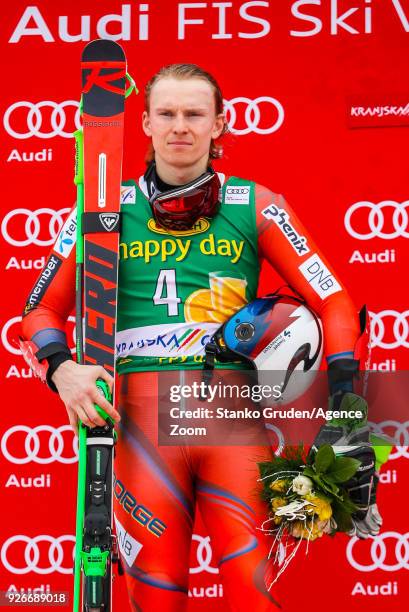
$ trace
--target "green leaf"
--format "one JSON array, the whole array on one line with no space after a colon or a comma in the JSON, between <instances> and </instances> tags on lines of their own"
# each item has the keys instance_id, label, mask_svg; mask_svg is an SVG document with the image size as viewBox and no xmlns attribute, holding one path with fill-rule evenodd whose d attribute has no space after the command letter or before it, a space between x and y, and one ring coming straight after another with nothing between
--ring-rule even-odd
<instances>
[{"instance_id":1,"label":"green leaf","mask_svg":"<svg viewBox=\"0 0 409 612\"><path fill-rule=\"evenodd\" d=\"M351 514L357 511L358 510L358 506L350 499L348 493L346 492L345 491L342 497L342 501L338 502L343 505L342 506L344 510Z\"/></svg>"},{"instance_id":2,"label":"green leaf","mask_svg":"<svg viewBox=\"0 0 409 612\"><path fill-rule=\"evenodd\" d=\"M307 468L304 468L303 473L304 476L312 477L316 476L316 474L313 470L313 469L309 467L305 467Z\"/></svg>"},{"instance_id":3,"label":"green leaf","mask_svg":"<svg viewBox=\"0 0 409 612\"><path fill-rule=\"evenodd\" d=\"M333 511L333 516L337 524L337 530L340 531L346 532L352 529L352 523L351 514L343 507L342 503L338 500L334 500L332 505Z\"/></svg>"},{"instance_id":4,"label":"green leaf","mask_svg":"<svg viewBox=\"0 0 409 612\"><path fill-rule=\"evenodd\" d=\"M339 492L339 487L331 480L326 478L326 476L322 476L321 479L321 486L325 487L328 490L335 494Z\"/></svg>"},{"instance_id":5,"label":"green leaf","mask_svg":"<svg viewBox=\"0 0 409 612\"><path fill-rule=\"evenodd\" d=\"M335 460L335 454L333 449L331 445L325 444L319 448L314 461L314 465L316 469L317 473L323 473L327 471L331 467Z\"/></svg>"},{"instance_id":6,"label":"green leaf","mask_svg":"<svg viewBox=\"0 0 409 612\"><path fill-rule=\"evenodd\" d=\"M335 461L328 471L327 475L331 477L334 481L340 483L348 481L357 471L361 463L359 460L353 458L347 457L336 457Z\"/></svg>"}]
</instances>

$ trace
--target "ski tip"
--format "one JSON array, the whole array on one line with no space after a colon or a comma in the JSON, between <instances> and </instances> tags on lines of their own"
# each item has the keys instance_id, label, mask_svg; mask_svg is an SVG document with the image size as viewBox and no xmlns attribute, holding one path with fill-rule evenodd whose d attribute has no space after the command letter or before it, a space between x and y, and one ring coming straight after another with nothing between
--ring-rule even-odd
<instances>
[{"instance_id":1,"label":"ski tip","mask_svg":"<svg viewBox=\"0 0 409 612\"><path fill-rule=\"evenodd\" d=\"M125 61L125 53L121 46L116 41L109 39L95 39L87 44L84 49L82 55L82 61Z\"/></svg>"}]
</instances>

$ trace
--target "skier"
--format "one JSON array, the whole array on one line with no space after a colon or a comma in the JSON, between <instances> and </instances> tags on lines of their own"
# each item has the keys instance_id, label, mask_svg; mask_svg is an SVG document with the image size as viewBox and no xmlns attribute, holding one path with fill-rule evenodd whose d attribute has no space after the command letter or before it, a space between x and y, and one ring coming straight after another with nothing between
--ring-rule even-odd
<instances>
[{"instance_id":1,"label":"skier","mask_svg":"<svg viewBox=\"0 0 409 612\"><path fill-rule=\"evenodd\" d=\"M97 402L118 424L114 501L117 528L128 534L128 551L122 551L130 601L134 610L184 610L188 601L189 556L196 500L211 540L213 552L223 581L225 597L231 610L271 610L279 604L268 588L272 573L266 558L270 543L256 529L268 512L257 491L257 460L268 460L272 454L268 446L158 446L158 370L173 370L181 373L203 369L204 346L215 330L239 308L256 297L261 259L265 258L322 319L332 393L341 401L345 392L353 390L353 379L358 369L363 330L348 292L284 198L250 180L215 173L211 161L221 156L220 138L227 130L221 91L214 77L194 64L174 64L161 69L146 85L142 127L150 142L146 173L136 181L127 181L122 187L117 340L117 368L120 384L118 410L99 395L94 384L100 377L112 387L114 379L100 366L80 365L72 360L64 329L75 300L75 249L70 250L34 300L28 300L22 323L22 336L36 345L38 362L48 362L47 382L64 402L72 428L77 431L78 419L89 427L105 424L93 406ZM366 523L366 511L357 520L357 535L378 533L380 521L374 509L369 527ZM216 364L216 369L237 369L237 364ZM312 271L323 271L326 281L317 280ZM240 380L240 369L233 374ZM53 250L58 253L58 238Z\"/></svg>"}]
</instances>

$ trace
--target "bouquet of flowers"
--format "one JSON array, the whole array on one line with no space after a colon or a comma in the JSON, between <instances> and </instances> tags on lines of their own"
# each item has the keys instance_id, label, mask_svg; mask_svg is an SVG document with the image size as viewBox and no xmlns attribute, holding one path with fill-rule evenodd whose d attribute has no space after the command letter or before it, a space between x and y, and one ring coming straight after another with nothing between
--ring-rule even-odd
<instances>
[{"instance_id":1,"label":"bouquet of flowers","mask_svg":"<svg viewBox=\"0 0 409 612\"><path fill-rule=\"evenodd\" d=\"M293 447L285 447L281 455L268 462L259 463L260 480L263 484L263 497L268 503L271 510L268 518L260 528L263 532L274 536L269 559L275 550L275 562L283 564L269 588L273 585L295 555L302 541L306 540L308 553L308 544L325 534L334 535L337 531L346 532L352 528L351 515L358 509L350 499L344 484L356 474L361 462L350 457L336 456L331 445L325 444L313 455L308 456L303 446Z\"/></svg>"}]
</instances>

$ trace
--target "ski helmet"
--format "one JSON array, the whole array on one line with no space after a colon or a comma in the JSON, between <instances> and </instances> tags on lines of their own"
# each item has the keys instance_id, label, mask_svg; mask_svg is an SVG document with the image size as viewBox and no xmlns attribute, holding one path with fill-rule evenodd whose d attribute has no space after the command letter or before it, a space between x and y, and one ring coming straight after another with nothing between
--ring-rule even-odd
<instances>
[{"instance_id":1,"label":"ski helmet","mask_svg":"<svg viewBox=\"0 0 409 612\"><path fill-rule=\"evenodd\" d=\"M259 384L281 384L281 401L288 402L303 394L312 383L321 364L323 351L323 338L321 322L315 313L298 297L277 293L256 299L239 310L214 334L210 343L205 347L206 355L205 369L212 369L211 362L215 358L222 362L233 361L239 359L249 364L249 367L257 370ZM294 372L304 372L294 377Z\"/></svg>"}]
</instances>

